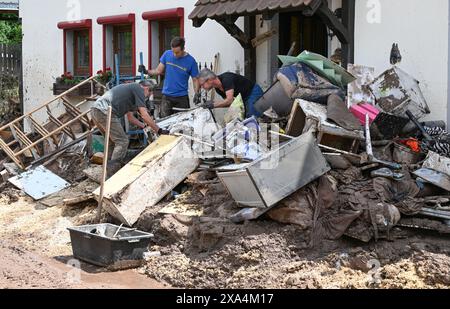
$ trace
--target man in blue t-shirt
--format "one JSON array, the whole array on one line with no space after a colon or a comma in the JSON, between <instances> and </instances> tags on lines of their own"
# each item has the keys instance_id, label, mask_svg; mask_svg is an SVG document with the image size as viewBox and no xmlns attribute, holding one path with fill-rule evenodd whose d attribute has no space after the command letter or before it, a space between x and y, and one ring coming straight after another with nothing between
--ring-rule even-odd
<instances>
[{"instance_id":1,"label":"man in blue t-shirt","mask_svg":"<svg viewBox=\"0 0 450 309\"><path fill-rule=\"evenodd\" d=\"M152 70L147 71L143 65L139 67L139 71L152 76L161 75L165 75L164 87L162 92L163 96L162 100L161 113L160 117L164 118L173 114L173 107L189 109L190 107L188 92L188 86L189 76L193 79L195 94L194 101L197 101L199 97L199 84L197 79L199 72L196 60L189 54L185 50L185 38L175 37L171 42L171 50L166 51L162 56L159 64L157 68Z\"/></svg>"}]
</instances>

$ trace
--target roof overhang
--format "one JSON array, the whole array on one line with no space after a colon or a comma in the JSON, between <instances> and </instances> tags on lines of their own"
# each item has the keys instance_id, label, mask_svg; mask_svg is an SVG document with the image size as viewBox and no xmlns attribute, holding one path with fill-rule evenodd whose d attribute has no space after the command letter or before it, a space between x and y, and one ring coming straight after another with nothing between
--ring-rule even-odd
<instances>
[{"instance_id":1,"label":"roof overhang","mask_svg":"<svg viewBox=\"0 0 450 309\"><path fill-rule=\"evenodd\" d=\"M18 0L14 1L0 1L0 13L5 13L18 14L19 12L19 4Z\"/></svg>"},{"instance_id":2,"label":"roof overhang","mask_svg":"<svg viewBox=\"0 0 450 309\"><path fill-rule=\"evenodd\" d=\"M322 4L322 0L198 0L193 11L189 16L189 17L193 22L194 27L201 27L207 18L216 20L233 19L242 16L252 16L262 14L267 19L271 19L275 13L298 10L302 10L304 15L313 15Z\"/></svg>"}]
</instances>

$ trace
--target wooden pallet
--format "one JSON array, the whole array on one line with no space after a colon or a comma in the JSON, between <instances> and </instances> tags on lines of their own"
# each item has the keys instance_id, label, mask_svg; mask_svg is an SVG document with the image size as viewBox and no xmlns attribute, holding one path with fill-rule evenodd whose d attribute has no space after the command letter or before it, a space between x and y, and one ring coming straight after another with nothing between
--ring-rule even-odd
<instances>
[{"instance_id":1,"label":"wooden pallet","mask_svg":"<svg viewBox=\"0 0 450 309\"><path fill-rule=\"evenodd\" d=\"M81 126L83 136L95 129L88 116L90 110L83 112L78 108L98 96L95 93L95 83L99 83L92 76L72 88L59 95L30 112L1 127L0 132L9 129L12 134L14 139L8 143L0 137L0 147L8 156L12 161L22 169L26 169L34 162L50 157L54 154L60 153L64 145L60 145L61 136L64 132L75 141L77 137L72 128L75 123ZM70 94L89 82L91 85L91 96L75 105L71 104L65 96ZM51 103L61 100L65 110L64 117L57 117L52 114ZM49 121L45 124L41 124L33 117L34 113L46 111L48 116ZM43 153L43 142L47 142L53 145L55 149L50 153ZM25 133L22 125L27 120L33 132ZM29 157L33 157L34 161L30 163ZM51 126L57 129L49 129Z\"/></svg>"}]
</instances>

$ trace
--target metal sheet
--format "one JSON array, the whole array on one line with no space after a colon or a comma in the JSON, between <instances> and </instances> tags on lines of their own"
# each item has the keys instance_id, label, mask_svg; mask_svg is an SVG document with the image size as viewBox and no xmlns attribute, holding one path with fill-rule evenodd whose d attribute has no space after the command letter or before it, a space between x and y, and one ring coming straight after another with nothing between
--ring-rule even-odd
<instances>
[{"instance_id":1,"label":"metal sheet","mask_svg":"<svg viewBox=\"0 0 450 309\"><path fill-rule=\"evenodd\" d=\"M283 199L324 174L331 169L328 165L320 150L312 133L307 133L283 146L277 151L268 155L265 159L258 161L247 169L254 182L265 202L267 207L271 207Z\"/></svg>"},{"instance_id":2,"label":"metal sheet","mask_svg":"<svg viewBox=\"0 0 450 309\"><path fill-rule=\"evenodd\" d=\"M250 207L267 208L271 207L286 197L290 195L330 170L330 168L317 145L314 136L309 132L282 146L277 150L271 152L258 161L256 161L243 170L227 173L218 173L219 177L238 204Z\"/></svg>"},{"instance_id":3,"label":"metal sheet","mask_svg":"<svg viewBox=\"0 0 450 309\"><path fill-rule=\"evenodd\" d=\"M415 175L422 178L427 181L434 185L439 187L445 190L450 191L450 177L442 173L437 172L430 169L425 168L421 168L413 173Z\"/></svg>"},{"instance_id":4,"label":"metal sheet","mask_svg":"<svg viewBox=\"0 0 450 309\"><path fill-rule=\"evenodd\" d=\"M15 177L9 179L9 182L32 197L33 199L38 200L60 191L70 186L70 184L49 170L42 166L23 173Z\"/></svg>"},{"instance_id":5,"label":"metal sheet","mask_svg":"<svg viewBox=\"0 0 450 309\"><path fill-rule=\"evenodd\" d=\"M230 172L218 173L218 176L225 186L230 194L239 206L240 205L258 208L265 208L265 204L258 192L258 190L255 186L246 170L240 170L238 171Z\"/></svg>"}]
</instances>

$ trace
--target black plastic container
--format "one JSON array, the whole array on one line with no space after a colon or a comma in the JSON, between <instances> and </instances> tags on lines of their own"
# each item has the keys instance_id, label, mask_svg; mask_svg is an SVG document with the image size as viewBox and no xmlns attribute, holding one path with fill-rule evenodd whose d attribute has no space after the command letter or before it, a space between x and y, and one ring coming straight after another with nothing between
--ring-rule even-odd
<instances>
[{"instance_id":1,"label":"black plastic container","mask_svg":"<svg viewBox=\"0 0 450 309\"><path fill-rule=\"evenodd\" d=\"M153 235L148 233L129 228L121 227L118 232L119 226L108 224L99 224L95 225L88 225L69 228L73 253L74 257L81 260L95 265L109 268L114 270L135 267L139 265L142 261L144 252L148 251L148 246Z\"/></svg>"}]
</instances>

